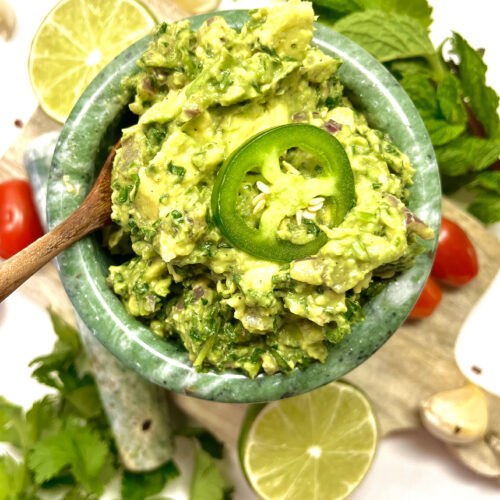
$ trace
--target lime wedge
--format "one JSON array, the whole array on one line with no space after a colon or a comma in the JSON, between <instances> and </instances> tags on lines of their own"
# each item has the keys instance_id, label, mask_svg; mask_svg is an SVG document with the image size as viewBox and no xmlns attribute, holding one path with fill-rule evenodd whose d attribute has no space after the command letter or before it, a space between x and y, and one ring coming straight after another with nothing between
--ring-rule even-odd
<instances>
[{"instance_id":1,"label":"lime wedge","mask_svg":"<svg viewBox=\"0 0 500 500\"><path fill-rule=\"evenodd\" d=\"M240 436L239 447L240 460L248 481L258 495L267 500L287 500L320 499L337 500L345 498L359 485L371 465L377 446L377 425L374 413L366 396L358 389L346 383L334 382L317 390L300 396L274 402L267 405L257 405L250 408L245 419Z\"/></svg>"},{"instance_id":2,"label":"lime wedge","mask_svg":"<svg viewBox=\"0 0 500 500\"><path fill-rule=\"evenodd\" d=\"M64 122L75 103L89 83L106 64L127 47L149 32L155 23L153 16L147 9L135 0L62 0L48 14L39 27L32 42L29 56L28 67L31 84L41 107L57 121Z\"/></svg>"}]
</instances>

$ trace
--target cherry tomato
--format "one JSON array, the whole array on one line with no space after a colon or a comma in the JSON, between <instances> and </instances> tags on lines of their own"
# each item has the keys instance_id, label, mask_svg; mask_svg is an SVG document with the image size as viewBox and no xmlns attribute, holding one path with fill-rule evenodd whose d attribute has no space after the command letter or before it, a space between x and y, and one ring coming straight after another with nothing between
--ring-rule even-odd
<instances>
[{"instance_id":1,"label":"cherry tomato","mask_svg":"<svg viewBox=\"0 0 500 500\"><path fill-rule=\"evenodd\" d=\"M43 235L43 231L35 208L29 183L23 180L12 180L0 183L0 257L7 259L21 250Z\"/></svg>"},{"instance_id":2,"label":"cherry tomato","mask_svg":"<svg viewBox=\"0 0 500 500\"><path fill-rule=\"evenodd\" d=\"M443 218L442 221L435 261L431 272L432 276L441 280L448 284L456 286L464 285L474 278L478 273L478 264L477 255L473 245L465 232L456 224L449 219Z\"/></svg>"},{"instance_id":3,"label":"cherry tomato","mask_svg":"<svg viewBox=\"0 0 500 500\"><path fill-rule=\"evenodd\" d=\"M425 286L420 296L410 314L410 318L424 318L430 316L434 311L441 301L442 297L442 290L433 278L429 276Z\"/></svg>"}]
</instances>

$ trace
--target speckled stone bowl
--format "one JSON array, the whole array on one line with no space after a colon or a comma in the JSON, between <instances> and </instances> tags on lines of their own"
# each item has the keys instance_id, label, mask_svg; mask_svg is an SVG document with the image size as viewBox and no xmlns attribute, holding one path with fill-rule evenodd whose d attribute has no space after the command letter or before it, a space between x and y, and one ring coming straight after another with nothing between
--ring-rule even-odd
<instances>
[{"instance_id":1,"label":"speckled stone bowl","mask_svg":"<svg viewBox=\"0 0 500 500\"><path fill-rule=\"evenodd\" d=\"M421 291L432 265L435 242L427 243L427 252L419 256L415 267L392 280L383 292L365 306L366 321L353 326L352 333L335 346L330 346L328 360L324 363L313 363L303 371L297 370L290 374L260 375L253 380L239 373L229 371L222 374L210 371L199 374L193 367L184 348L176 342L158 338L132 316L128 315L120 301L105 284L110 257L100 245L97 236L90 236L76 243L59 256L57 260L62 281L77 312L96 337L122 362L150 380L169 389L201 398L227 402L246 402L269 401L309 391L344 375L372 355L393 333L405 319ZM118 139L122 127L133 122L127 107L130 97L119 86L122 78L137 71L136 61L147 46L150 37L146 37L130 47L107 66L88 87L74 108L61 133L53 159L48 187L47 210L49 227L53 228L77 208L89 190L110 146ZM357 45L329 29L318 24L313 42L326 53L340 57L344 61L339 74L348 94L359 109L363 110L371 125L389 134L395 143L409 156L416 171L415 182L411 189L410 209L438 231L440 220L440 185L437 166L431 143L419 115L406 94L385 68ZM246 11L228 11L220 13L232 27L239 29L248 17ZM208 16L199 16L192 19L193 28L198 28ZM72 191L66 188L70 184L76 188Z\"/></svg>"}]
</instances>

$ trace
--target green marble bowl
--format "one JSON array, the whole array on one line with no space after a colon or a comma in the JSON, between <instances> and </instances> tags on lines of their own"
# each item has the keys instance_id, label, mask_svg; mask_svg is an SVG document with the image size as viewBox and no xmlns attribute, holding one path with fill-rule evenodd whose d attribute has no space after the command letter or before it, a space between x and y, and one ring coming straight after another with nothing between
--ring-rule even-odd
<instances>
[{"instance_id":1,"label":"green marble bowl","mask_svg":"<svg viewBox=\"0 0 500 500\"><path fill-rule=\"evenodd\" d=\"M365 306L366 321L354 326L352 332L337 345L330 346L328 359L324 364L314 363L303 371L297 370L291 374L260 375L253 380L239 373L228 371L222 374L210 371L199 374L193 367L184 348L176 342L161 340L126 312L120 301L105 284L110 257L100 245L97 236L90 236L76 243L58 257L57 261L62 281L79 316L100 341L122 362L153 382L175 391L206 399L227 402L246 402L269 401L306 392L339 378L367 359L386 341L405 319L417 298L431 269L435 242L426 245L429 251L419 256L415 267L392 280L382 293ZM127 107L130 97L119 86L122 78L137 71L136 62L150 40L146 37L130 47L104 68L86 90L71 113L61 133L53 159L48 186L47 211L49 228L53 228L77 208L92 185L109 148L118 138L122 127L132 123ZM345 61L338 73L355 105L364 111L371 125L389 134L394 141L410 158L416 170L415 182L411 189L411 210L438 231L440 220L440 185L436 161L429 138L419 115L406 94L385 68L357 45L329 29L318 24L313 42L326 53L338 56ZM220 13L231 26L239 29L248 17L246 11L228 11ZM208 16L199 16L192 19L193 27L197 29ZM75 191L67 192L68 181L76 187Z\"/></svg>"}]
</instances>

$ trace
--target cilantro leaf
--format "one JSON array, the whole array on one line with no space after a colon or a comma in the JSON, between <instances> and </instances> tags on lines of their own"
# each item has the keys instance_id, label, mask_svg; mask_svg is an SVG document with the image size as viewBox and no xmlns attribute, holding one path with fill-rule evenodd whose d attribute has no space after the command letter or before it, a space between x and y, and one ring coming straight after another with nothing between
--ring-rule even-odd
<instances>
[{"instance_id":1,"label":"cilantro leaf","mask_svg":"<svg viewBox=\"0 0 500 500\"><path fill-rule=\"evenodd\" d=\"M47 396L40 400L35 402L26 414L26 418L29 447L33 446L36 442L56 433L60 431L62 427L62 423L58 413L59 409L57 400L51 396Z\"/></svg>"},{"instance_id":2,"label":"cilantro leaf","mask_svg":"<svg viewBox=\"0 0 500 500\"><path fill-rule=\"evenodd\" d=\"M441 173L445 175L452 176L462 175L470 171L478 171L483 170L489 166L499 158L500 154L500 142L476 137L460 137L445 145L437 148L435 150Z\"/></svg>"},{"instance_id":3,"label":"cilantro leaf","mask_svg":"<svg viewBox=\"0 0 500 500\"><path fill-rule=\"evenodd\" d=\"M58 338L62 343L67 344L72 347L73 352L76 353L80 350L80 340L77 331L70 325L66 322L58 315L51 310L49 310L50 318L55 332Z\"/></svg>"},{"instance_id":4,"label":"cilantro leaf","mask_svg":"<svg viewBox=\"0 0 500 500\"><path fill-rule=\"evenodd\" d=\"M58 343L54 347L53 353L35 358L29 365L31 367L35 367L32 376L34 378L40 383L59 390L63 389L64 385L59 375L62 372L68 371L73 363L74 355L71 345Z\"/></svg>"},{"instance_id":5,"label":"cilantro leaf","mask_svg":"<svg viewBox=\"0 0 500 500\"><path fill-rule=\"evenodd\" d=\"M500 221L500 193L489 191L478 195L473 202L469 205L468 210L470 213L486 224L491 224Z\"/></svg>"},{"instance_id":6,"label":"cilantro leaf","mask_svg":"<svg viewBox=\"0 0 500 500\"><path fill-rule=\"evenodd\" d=\"M28 458L28 466L35 474L35 481L40 484L56 476L63 468L71 463L71 444L64 433L49 437L35 445Z\"/></svg>"},{"instance_id":7,"label":"cilantro leaf","mask_svg":"<svg viewBox=\"0 0 500 500\"><path fill-rule=\"evenodd\" d=\"M193 473L190 490L190 500L224 500L227 496L230 488L223 477L214 460L203 449L199 449L195 456Z\"/></svg>"},{"instance_id":8,"label":"cilantro leaf","mask_svg":"<svg viewBox=\"0 0 500 500\"><path fill-rule=\"evenodd\" d=\"M70 489L66 494L63 499L64 500L89 500L95 497L93 496L89 496L88 492L87 492L79 486L77 485Z\"/></svg>"},{"instance_id":9,"label":"cilantro leaf","mask_svg":"<svg viewBox=\"0 0 500 500\"><path fill-rule=\"evenodd\" d=\"M486 85L486 75L487 67L479 53L470 46L464 38L457 33L453 33L452 43L454 51L460 60L458 68L461 85L466 96L469 100L469 105L474 114L484 127L487 135L490 138L499 136L499 118L497 113L497 109L499 104L499 98L493 89Z\"/></svg>"},{"instance_id":10,"label":"cilantro leaf","mask_svg":"<svg viewBox=\"0 0 500 500\"><path fill-rule=\"evenodd\" d=\"M27 429L24 414L22 408L11 403L1 396L0 397L0 442L6 442L22 450L26 449L27 445Z\"/></svg>"},{"instance_id":11,"label":"cilantro leaf","mask_svg":"<svg viewBox=\"0 0 500 500\"><path fill-rule=\"evenodd\" d=\"M378 10L367 10L363 12L356 12L345 17L335 23L334 29L351 39L363 47L381 62L417 57L430 57L435 55L435 51L426 31L418 21L405 15L397 14L387 14Z\"/></svg>"},{"instance_id":12,"label":"cilantro leaf","mask_svg":"<svg viewBox=\"0 0 500 500\"><path fill-rule=\"evenodd\" d=\"M26 471L23 463L19 463L11 457L7 455L2 455L0 458L0 500L17 500L26 497L20 495L24 488Z\"/></svg>"},{"instance_id":13,"label":"cilantro leaf","mask_svg":"<svg viewBox=\"0 0 500 500\"><path fill-rule=\"evenodd\" d=\"M70 420L62 431L39 442L34 446L28 457L28 465L35 475L35 480L39 485L57 476L64 468L68 467L75 479L79 482L88 490L98 494L102 493L103 485L99 478L109 454L108 444L102 440L98 433L88 427L80 426L75 420Z\"/></svg>"},{"instance_id":14,"label":"cilantro leaf","mask_svg":"<svg viewBox=\"0 0 500 500\"><path fill-rule=\"evenodd\" d=\"M104 471L105 461L110 459L108 443L101 439L100 435L95 431L87 427L82 427L75 425L70 425L67 430L73 445L73 450L74 454L71 460L71 470L76 480L89 490L97 494L103 493L104 485L100 481L100 476Z\"/></svg>"},{"instance_id":15,"label":"cilantro leaf","mask_svg":"<svg viewBox=\"0 0 500 500\"><path fill-rule=\"evenodd\" d=\"M86 418L92 418L101 414L103 410L102 409L101 403L97 387L93 384L88 384L78 388L71 392L66 394L66 398L80 415Z\"/></svg>"},{"instance_id":16,"label":"cilantro leaf","mask_svg":"<svg viewBox=\"0 0 500 500\"><path fill-rule=\"evenodd\" d=\"M128 471L124 471L121 486L121 494L123 500L144 500L149 497L158 493L162 490L167 482L177 477L181 474L173 461L170 461L154 471L139 473L135 473Z\"/></svg>"},{"instance_id":17,"label":"cilantro leaf","mask_svg":"<svg viewBox=\"0 0 500 500\"><path fill-rule=\"evenodd\" d=\"M207 430L203 428L197 427L186 427L177 431L178 435L186 437L193 437L197 439L202 448L214 458L221 459L223 456L223 443L218 440L214 435Z\"/></svg>"}]
</instances>

